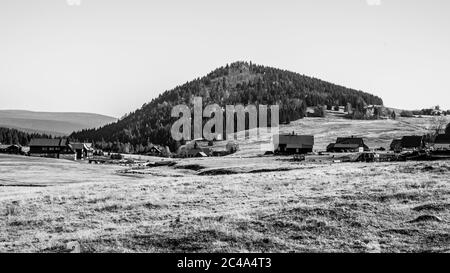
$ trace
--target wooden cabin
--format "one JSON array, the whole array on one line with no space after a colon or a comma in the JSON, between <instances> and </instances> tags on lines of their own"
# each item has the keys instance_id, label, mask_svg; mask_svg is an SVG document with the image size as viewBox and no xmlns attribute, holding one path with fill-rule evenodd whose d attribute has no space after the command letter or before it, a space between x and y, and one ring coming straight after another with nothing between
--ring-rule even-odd
<instances>
[{"instance_id":1,"label":"wooden cabin","mask_svg":"<svg viewBox=\"0 0 450 273\"><path fill-rule=\"evenodd\" d=\"M29 154L32 156L43 157L58 158L76 160L76 155L75 151L71 148L67 139L47 139L35 138L30 141L30 149Z\"/></svg>"},{"instance_id":2,"label":"wooden cabin","mask_svg":"<svg viewBox=\"0 0 450 273\"><path fill-rule=\"evenodd\" d=\"M22 146L15 144L11 145L0 145L0 153L11 154L21 155L25 154L23 150L22 151Z\"/></svg>"},{"instance_id":3,"label":"wooden cabin","mask_svg":"<svg viewBox=\"0 0 450 273\"><path fill-rule=\"evenodd\" d=\"M76 158L77 160L81 160L89 158L93 156L94 152L94 150L91 143L70 143L69 145L76 154Z\"/></svg>"},{"instance_id":4,"label":"wooden cabin","mask_svg":"<svg viewBox=\"0 0 450 273\"><path fill-rule=\"evenodd\" d=\"M425 147L424 137L422 136L404 136L401 140L401 147L402 151L418 151L424 149Z\"/></svg>"},{"instance_id":5,"label":"wooden cabin","mask_svg":"<svg viewBox=\"0 0 450 273\"><path fill-rule=\"evenodd\" d=\"M369 151L369 149L367 145L365 145L363 138L355 137L339 137L341 138L337 138L336 142L332 143L327 146L327 152L338 152L336 153L345 152L360 152Z\"/></svg>"},{"instance_id":6,"label":"wooden cabin","mask_svg":"<svg viewBox=\"0 0 450 273\"><path fill-rule=\"evenodd\" d=\"M278 135L278 143L274 143L274 153L279 154L304 154L309 153L313 151L314 141L314 136L310 135L297 135L294 133L290 134L282 134Z\"/></svg>"},{"instance_id":7,"label":"wooden cabin","mask_svg":"<svg viewBox=\"0 0 450 273\"><path fill-rule=\"evenodd\" d=\"M161 156L163 153L163 148L155 145L151 144L147 153L146 154L146 155L153 156Z\"/></svg>"}]
</instances>

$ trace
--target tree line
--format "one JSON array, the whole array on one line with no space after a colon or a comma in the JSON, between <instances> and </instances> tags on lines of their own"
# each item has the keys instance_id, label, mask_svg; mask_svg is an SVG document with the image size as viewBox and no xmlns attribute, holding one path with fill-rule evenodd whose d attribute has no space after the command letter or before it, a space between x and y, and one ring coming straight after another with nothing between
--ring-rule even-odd
<instances>
[{"instance_id":1,"label":"tree line","mask_svg":"<svg viewBox=\"0 0 450 273\"><path fill-rule=\"evenodd\" d=\"M52 138L52 135L33 133L28 133L24 132L14 129L4 128L0 128L0 143L6 145L10 145L17 144L23 146L28 146L28 145L32 138Z\"/></svg>"}]
</instances>

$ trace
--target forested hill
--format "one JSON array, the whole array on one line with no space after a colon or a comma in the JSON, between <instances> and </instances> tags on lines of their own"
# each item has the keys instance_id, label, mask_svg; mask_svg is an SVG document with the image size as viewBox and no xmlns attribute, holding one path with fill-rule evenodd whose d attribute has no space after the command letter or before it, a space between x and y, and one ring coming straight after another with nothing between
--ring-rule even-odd
<instances>
[{"instance_id":1,"label":"forested hill","mask_svg":"<svg viewBox=\"0 0 450 273\"><path fill-rule=\"evenodd\" d=\"M194 96L202 96L204 105L217 102L220 106L242 104L255 104L280 105L280 122L304 118L307 106L326 105L345 105L350 102L354 107L361 107L365 104L383 104L382 99L371 94L347 88L289 71L243 62L238 62L216 69L207 75L165 92L141 108L123 118L117 122L100 128L75 132L70 137L74 139L88 141L103 142L102 146L109 142L109 147L115 142L113 150L117 150L124 145L132 152L140 152L149 143L168 145L174 147L170 135L170 128L175 120L170 115L172 107L179 104L190 104Z\"/></svg>"}]
</instances>

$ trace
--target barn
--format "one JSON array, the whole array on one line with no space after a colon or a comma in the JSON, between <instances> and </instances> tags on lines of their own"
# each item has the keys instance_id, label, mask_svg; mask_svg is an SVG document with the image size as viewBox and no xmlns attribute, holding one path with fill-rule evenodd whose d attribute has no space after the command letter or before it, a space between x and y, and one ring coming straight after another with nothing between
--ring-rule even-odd
<instances>
[{"instance_id":1,"label":"barn","mask_svg":"<svg viewBox=\"0 0 450 273\"><path fill-rule=\"evenodd\" d=\"M402 151L415 151L422 150L425 146L425 144L423 136L404 136L401 140L401 145Z\"/></svg>"},{"instance_id":2,"label":"barn","mask_svg":"<svg viewBox=\"0 0 450 273\"><path fill-rule=\"evenodd\" d=\"M30 149L29 154L32 156L42 157L59 158L67 159L76 160L76 155L75 151L71 148L67 139L50 139L34 138L29 142Z\"/></svg>"},{"instance_id":3,"label":"barn","mask_svg":"<svg viewBox=\"0 0 450 273\"><path fill-rule=\"evenodd\" d=\"M85 159L93 156L94 150L92 147L92 144L88 143L70 143L69 145L71 148L76 154L76 159L79 160Z\"/></svg>"},{"instance_id":4,"label":"barn","mask_svg":"<svg viewBox=\"0 0 450 273\"><path fill-rule=\"evenodd\" d=\"M337 138L336 142L332 143L327 146L327 152L360 152L369 151L369 147L365 144L363 138L355 137L339 137L341 138Z\"/></svg>"},{"instance_id":5,"label":"barn","mask_svg":"<svg viewBox=\"0 0 450 273\"><path fill-rule=\"evenodd\" d=\"M0 153L12 154L21 155L19 154L24 154L23 149L22 151L22 146L15 144L13 145L0 145Z\"/></svg>"},{"instance_id":6,"label":"barn","mask_svg":"<svg viewBox=\"0 0 450 273\"><path fill-rule=\"evenodd\" d=\"M148 152L147 151L146 155L155 156L161 156L163 153L163 148L156 145L151 144L149 147Z\"/></svg>"},{"instance_id":7,"label":"barn","mask_svg":"<svg viewBox=\"0 0 450 273\"><path fill-rule=\"evenodd\" d=\"M274 142L274 152L277 154L304 154L309 153L313 151L314 141L314 136L310 135L297 135L294 133L290 134L282 134L278 135L278 144Z\"/></svg>"}]
</instances>

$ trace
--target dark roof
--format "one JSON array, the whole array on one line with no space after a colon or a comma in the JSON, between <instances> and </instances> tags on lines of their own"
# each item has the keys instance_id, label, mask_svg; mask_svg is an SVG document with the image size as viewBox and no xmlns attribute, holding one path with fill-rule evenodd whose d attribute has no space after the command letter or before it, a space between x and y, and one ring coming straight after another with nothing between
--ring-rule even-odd
<instances>
[{"instance_id":1,"label":"dark roof","mask_svg":"<svg viewBox=\"0 0 450 273\"><path fill-rule=\"evenodd\" d=\"M70 145L73 149L77 150L81 150L86 148L85 147L83 143L71 143Z\"/></svg>"},{"instance_id":2,"label":"dark roof","mask_svg":"<svg viewBox=\"0 0 450 273\"><path fill-rule=\"evenodd\" d=\"M358 144L346 144L336 143L338 144L334 144L333 148L338 149L356 149L360 147L363 147Z\"/></svg>"},{"instance_id":3,"label":"dark roof","mask_svg":"<svg viewBox=\"0 0 450 273\"><path fill-rule=\"evenodd\" d=\"M297 144L310 145L314 145L314 136L310 135L302 135L284 134L280 134L279 137L279 143L282 144L292 144L296 145Z\"/></svg>"},{"instance_id":4,"label":"dark roof","mask_svg":"<svg viewBox=\"0 0 450 273\"><path fill-rule=\"evenodd\" d=\"M423 137L421 136L404 136L401 141L401 144L402 148L413 148L422 147L423 141Z\"/></svg>"},{"instance_id":5,"label":"dark roof","mask_svg":"<svg viewBox=\"0 0 450 273\"><path fill-rule=\"evenodd\" d=\"M68 142L67 139L47 139L37 138L33 138L30 142L29 146L40 147L63 147L67 146Z\"/></svg>"},{"instance_id":6,"label":"dark roof","mask_svg":"<svg viewBox=\"0 0 450 273\"><path fill-rule=\"evenodd\" d=\"M349 144L358 145L358 147L364 147L364 142L362 138L354 137L347 137L345 138L341 137L336 139L336 144Z\"/></svg>"},{"instance_id":7,"label":"dark roof","mask_svg":"<svg viewBox=\"0 0 450 273\"><path fill-rule=\"evenodd\" d=\"M441 134L437 136L435 140L435 143L440 144L449 144L450 142L450 134Z\"/></svg>"}]
</instances>

